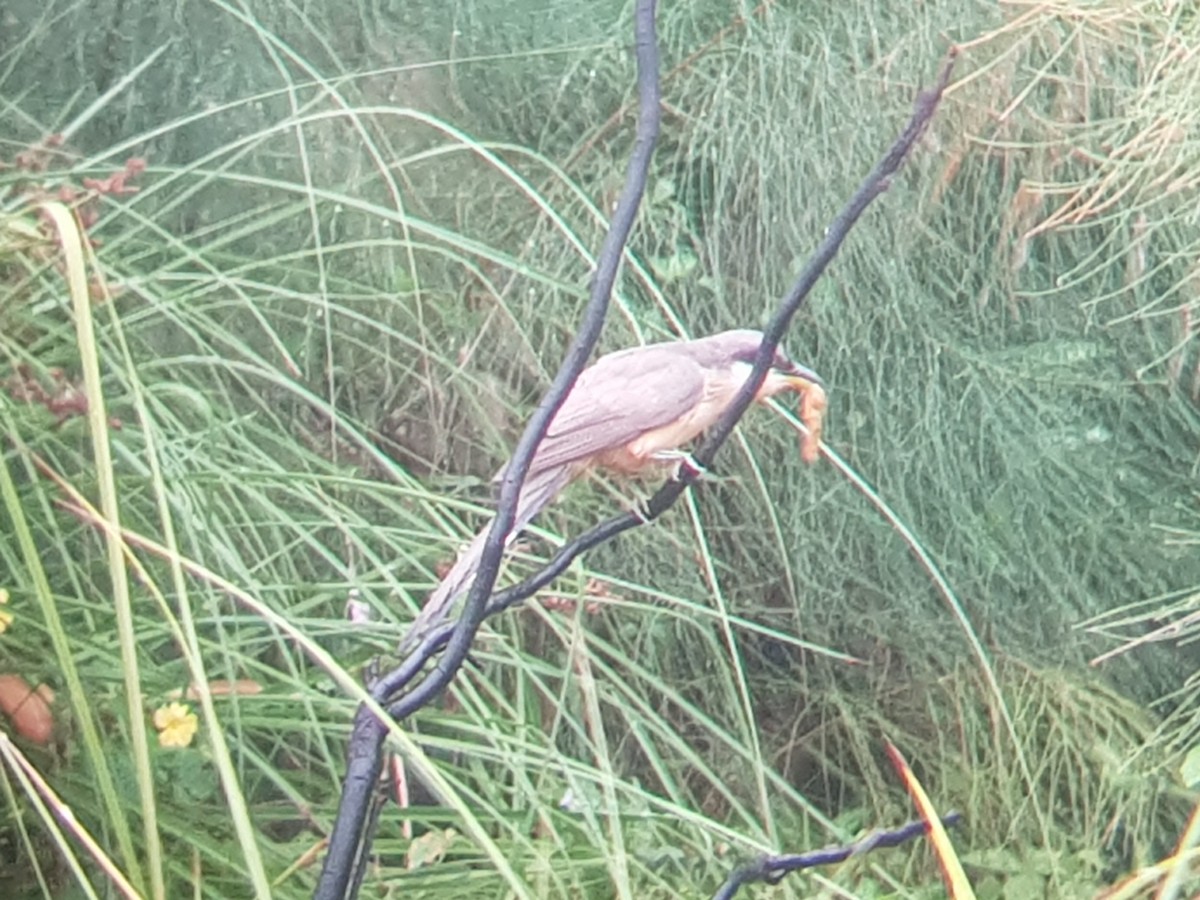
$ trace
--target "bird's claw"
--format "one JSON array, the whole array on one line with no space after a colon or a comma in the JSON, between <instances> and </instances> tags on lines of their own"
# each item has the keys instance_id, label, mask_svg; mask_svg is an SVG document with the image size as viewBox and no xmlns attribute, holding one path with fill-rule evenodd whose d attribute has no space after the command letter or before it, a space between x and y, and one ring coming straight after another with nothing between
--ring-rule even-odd
<instances>
[{"instance_id":1,"label":"bird's claw","mask_svg":"<svg viewBox=\"0 0 1200 900\"><path fill-rule=\"evenodd\" d=\"M676 464L672 478L679 481L686 480L699 480L707 475L707 469L702 465L688 452L679 450L666 450L653 453L653 457L656 461Z\"/></svg>"},{"instance_id":2,"label":"bird's claw","mask_svg":"<svg viewBox=\"0 0 1200 900\"><path fill-rule=\"evenodd\" d=\"M689 454L685 454L679 461L677 470L674 477L678 480L684 480L684 475L688 475L688 480L697 481L702 479L707 476L708 470L693 457Z\"/></svg>"},{"instance_id":3,"label":"bird's claw","mask_svg":"<svg viewBox=\"0 0 1200 900\"><path fill-rule=\"evenodd\" d=\"M638 520L640 525L647 525L652 523L654 518L651 514L648 502L644 500L633 503L631 511L632 515Z\"/></svg>"}]
</instances>

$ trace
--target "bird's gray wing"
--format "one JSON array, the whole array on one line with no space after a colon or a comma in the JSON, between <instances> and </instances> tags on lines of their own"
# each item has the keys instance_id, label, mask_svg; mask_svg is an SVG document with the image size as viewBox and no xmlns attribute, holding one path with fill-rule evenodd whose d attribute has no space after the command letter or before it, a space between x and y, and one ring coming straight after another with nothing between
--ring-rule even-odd
<instances>
[{"instance_id":1,"label":"bird's gray wing","mask_svg":"<svg viewBox=\"0 0 1200 900\"><path fill-rule=\"evenodd\" d=\"M554 419L533 460L530 470L544 470L582 460L604 451L621 447L645 432L671 423L700 402L704 394L704 371L698 362L674 346L651 345L607 355L583 372Z\"/></svg>"}]
</instances>

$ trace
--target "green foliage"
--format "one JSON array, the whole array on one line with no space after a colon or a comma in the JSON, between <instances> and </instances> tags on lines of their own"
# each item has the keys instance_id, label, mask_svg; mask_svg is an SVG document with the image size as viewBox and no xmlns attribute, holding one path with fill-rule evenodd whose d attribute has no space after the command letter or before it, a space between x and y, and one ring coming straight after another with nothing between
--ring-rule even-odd
<instances>
[{"instance_id":1,"label":"green foliage","mask_svg":"<svg viewBox=\"0 0 1200 900\"><path fill-rule=\"evenodd\" d=\"M762 322L835 211L890 140L951 39L965 42L956 85L921 150L861 224L792 332L788 346L832 385L828 439L946 574L967 615L956 619L901 533L833 466L800 467L792 436L756 411L708 484L663 522L595 552L539 605L497 622L444 702L398 732L418 805L386 811L369 888L433 896L701 896L743 855L812 848L911 818L911 807L881 753L884 737L900 745L938 804L963 810L969 827L955 837L980 897L1076 896L1170 851L1192 798L1175 776L1195 738L1190 650L1160 644L1090 674L1080 663L1168 610L1190 630L1200 563L1194 551L1196 103L1197 18L1182 5L1083 3L1014 18L957 3L771 4L755 10L704 1L660 8L667 118L655 173L605 336L606 346ZM7 754L3 861L26 860L15 894L100 882L101 852L144 893L307 896L316 877L308 855L332 819L361 664L390 650L456 544L482 521L491 477L571 335L631 137L629 11L623 4L90 4L15 2L0 33L0 96L9 115L0 171L0 569L13 623L0 637L0 668L58 688L54 747L22 747L101 848L90 852L46 824ZM859 858L830 873L784 881L781 896L933 897L942 889L921 846ZM629 489L600 480L577 488L539 523L552 541L629 502ZM201 735L185 750L155 746L151 714L193 684ZM94 249L67 253L43 205L54 197L79 204ZM134 157L148 160L133 193L96 187ZM1160 723L1144 707L1173 689L1172 718ZM367 603L371 624L346 622L347 600ZM544 555L536 542L511 564L522 571ZM98 524L117 515L125 541ZM984 667L973 642L1000 661Z\"/></svg>"}]
</instances>

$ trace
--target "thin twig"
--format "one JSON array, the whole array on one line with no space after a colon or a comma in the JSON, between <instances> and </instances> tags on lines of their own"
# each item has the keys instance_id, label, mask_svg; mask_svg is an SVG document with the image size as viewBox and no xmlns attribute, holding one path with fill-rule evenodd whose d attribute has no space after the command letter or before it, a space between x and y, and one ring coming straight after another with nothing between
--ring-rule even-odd
<instances>
[{"instance_id":1,"label":"thin twig","mask_svg":"<svg viewBox=\"0 0 1200 900\"><path fill-rule=\"evenodd\" d=\"M790 872L838 863L851 857L878 849L896 847L926 833L930 826L923 820L917 820L891 831L877 831L852 844L812 851L802 854L766 855L740 867L733 872L714 896L714 900L730 900L744 885L755 882L777 883ZM942 826L953 827L962 821L961 813L951 812L941 818Z\"/></svg>"}]
</instances>

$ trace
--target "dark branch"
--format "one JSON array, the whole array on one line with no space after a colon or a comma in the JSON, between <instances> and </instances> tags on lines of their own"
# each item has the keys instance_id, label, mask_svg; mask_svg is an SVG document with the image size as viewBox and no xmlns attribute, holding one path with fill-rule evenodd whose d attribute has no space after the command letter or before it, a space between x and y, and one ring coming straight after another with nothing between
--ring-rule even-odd
<instances>
[{"instance_id":1,"label":"dark branch","mask_svg":"<svg viewBox=\"0 0 1200 900\"><path fill-rule=\"evenodd\" d=\"M640 201L658 128L659 106L653 0L639 0L636 24L640 111L637 139L622 197L602 249L583 325L547 395L532 418L506 471L499 507L478 572L459 621L438 626L402 664L372 685L372 696L384 703L398 695L421 671L426 662L446 648L435 669L410 692L386 708L395 719L403 719L427 703L450 682L462 664L481 622L531 596L563 572L579 554L645 521L629 512L602 522L562 547L542 570L524 582L489 597L514 515L515 505L529 462L548 426L589 357L600 332L620 258ZM920 94L906 128L836 218L768 325L749 380L694 454L699 465L708 466L753 399L771 363L774 352L791 321L865 209L886 188L935 113L953 68L953 52L934 87ZM347 896L346 888L360 879L370 837L365 828L370 801L382 770L385 727L365 708L359 709L351 739L348 767L341 802L316 897L325 900ZM648 502L650 519L664 513L695 480L685 469L679 479L667 483ZM779 857L782 861L813 858L812 853L801 857ZM753 879L752 874L735 883L733 890Z\"/></svg>"},{"instance_id":2,"label":"dark branch","mask_svg":"<svg viewBox=\"0 0 1200 900\"><path fill-rule=\"evenodd\" d=\"M708 433L693 457L702 466L708 466L751 402L769 367L777 345L818 279L838 252L849 233L869 204L884 191L933 117L953 69L955 54L953 50L934 87L919 94L911 117L904 130L831 223L823 239L764 330L764 339L749 380L730 407ZM523 601L553 581L582 553L646 521L641 517L628 511L600 523L564 545L542 569L523 582L494 594L483 612L483 618L493 616ZM455 625L446 622L427 636L402 666L380 681L377 696L382 702L398 693L447 642ZM670 508L695 479L687 469L681 469L680 479L667 482L647 504L650 519L656 518ZM406 697L388 709L392 714L402 718L418 708Z\"/></svg>"},{"instance_id":3,"label":"dark branch","mask_svg":"<svg viewBox=\"0 0 1200 900\"><path fill-rule=\"evenodd\" d=\"M766 855L740 867L733 872L714 896L714 900L730 900L744 885L756 882L777 883L787 874L794 871L839 863L855 855L859 855L876 849L896 847L926 833L930 828L925 821L913 821L896 830L876 832L857 842L839 847L827 848L802 854ZM953 827L959 824L963 818L956 812L950 812L940 820L945 827Z\"/></svg>"},{"instance_id":4,"label":"dark branch","mask_svg":"<svg viewBox=\"0 0 1200 900\"><path fill-rule=\"evenodd\" d=\"M655 31L655 0L640 0L635 15L635 46L638 76L639 110L636 138L623 190L600 252L583 321L548 392L530 420L504 473L497 513L490 526L483 556L461 613L436 668L404 699L411 712L426 704L452 680L465 659L485 614L513 522L521 488L534 452L588 360L600 336L620 262L643 195L660 124L659 62Z\"/></svg>"},{"instance_id":5,"label":"dark branch","mask_svg":"<svg viewBox=\"0 0 1200 900\"><path fill-rule=\"evenodd\" d=\"M953 49L934 87L918 95L913 114L903 132L831 223L824 237L764 330L763 341L748 379L731 405L708 432L692 457L700 467L707 467L745 412L765 377L781 339L817 281L838 252L850 231L871 202L884 191L931 120L950 78L956 55ZM696 477L695 470L682 469L679 479L668 482L648 501L649 518L655 518L671 506Z\"/></svg>"},{"instance_id":6,"label":"dark branch","mask_svg":"<svg viewBox=\"0 0 1200 900\"><path fill-rule=\"evenodd\" d=\"M531 460L550 423L588 361L600 335L622 256L642 199L660 123L659 61L655 30L655 0L639 0L634 14L639 110L636 138L625 184L599 255L584 319L551 386L526 427L502 481L498 511L490 527L481 561L460 617L445 636L446 648L436 667L397 706L393 714L399 720L427 703L451 681L462 665L484 616L515 514L520 491ZM383 768L385 728L365 706L359 708L351 738L342 795L315 898L326 900L356 895L374 830L367 826L368 811ZM415 665L405 665L391 678L372 685L372 693L377 699L393 696L393 683L401 686L417 675L429 652Z\"/></svg>"}]
</instances>

